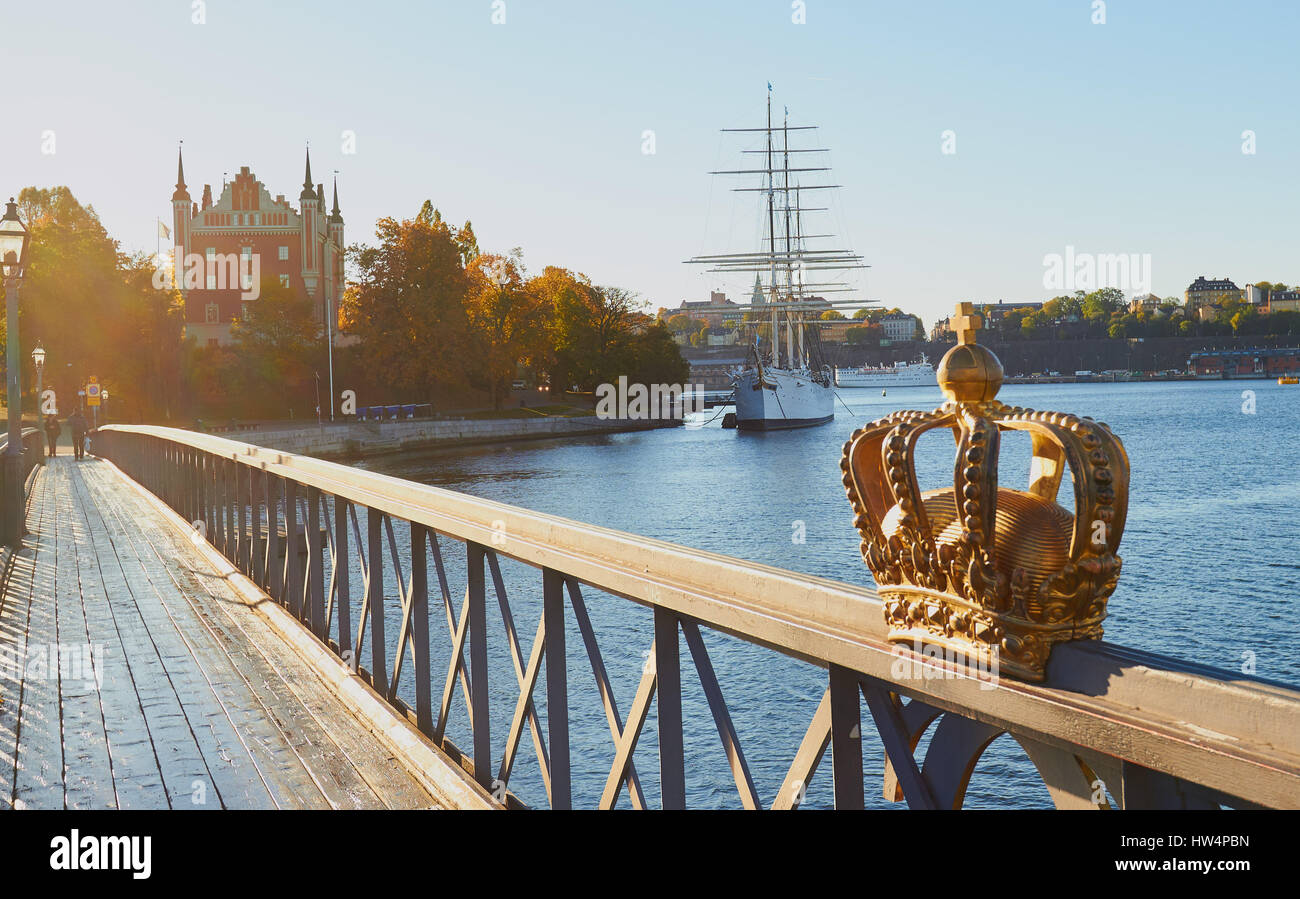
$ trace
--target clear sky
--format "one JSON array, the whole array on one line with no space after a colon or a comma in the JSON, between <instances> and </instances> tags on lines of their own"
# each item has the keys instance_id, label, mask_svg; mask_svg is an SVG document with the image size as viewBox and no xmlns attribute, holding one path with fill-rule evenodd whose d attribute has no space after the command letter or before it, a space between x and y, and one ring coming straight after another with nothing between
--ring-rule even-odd
<instances>
[{"instance_id":1,"label":"clear sky","mask_svg":"<svg viewBox=\"0 0 1300 899\"><path fill-rule=\"evenodd\" d=\"M522 249L532 270L556 263L639 293L652 307L705 298L711 286L747 293L681 262L696 253L747 249L758 238L755 195L728 194L735 182L706 174L711 169L738 168L745 141L720 136L719 128L759 124L769 82L794 123L816 123L840 190L826 223L873 266L860 283L869 298L921 314L927 325L959 300L1045 300L1043 256L1063 252L1151 254L1153 292L1179 296L1194 276L1300 281L1300 67L1295 50L1300 3L1110 0L1098 25L1092 0L905 2L806 0L804 25L789 0L504 0L505 24L493 24L493 0L306 2L207 0L200 25L191 0L6 2L0 20L0 54L9 77L0 143L0 191L66 184L98 213L126 250L154 250L156 217L169 222L177 140L183 138L191 194L248 164L272 193L297 198L307 140L319 182L337 170L349 242L370 240L379 216L410 217L427 197L453 222L471 219L484 250ZM956 153L942 153L942 133L955 132ZM1255 132L1255 154L1241 152L1246 130ZM355 132L355 154L343 153L344 131ZM655 154L642 153L646 130L654 131Z\"/></svg>"}]
</instances>

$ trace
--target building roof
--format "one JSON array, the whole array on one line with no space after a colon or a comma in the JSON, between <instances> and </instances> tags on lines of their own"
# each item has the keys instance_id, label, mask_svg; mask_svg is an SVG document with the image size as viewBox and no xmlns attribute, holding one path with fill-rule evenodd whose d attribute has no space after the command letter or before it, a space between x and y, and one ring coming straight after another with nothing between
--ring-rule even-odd
<instances>
[{"instance_id":1,"label":"building roof","mask_svg":"<svg viewBox=\"0 0 1300 899\"><path fill-rule=\"evenodd\" d=\"M1229 279L1207 279L1202 274L1186 289L1189 291L1206 291L1239 290L1236 284Z\"/></svg>"}]
</instances>

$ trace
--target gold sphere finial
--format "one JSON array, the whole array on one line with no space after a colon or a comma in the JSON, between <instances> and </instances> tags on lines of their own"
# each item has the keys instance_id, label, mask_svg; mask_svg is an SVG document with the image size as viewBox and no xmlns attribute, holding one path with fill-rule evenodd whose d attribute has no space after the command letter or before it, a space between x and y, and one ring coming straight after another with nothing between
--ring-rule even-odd
<instances>
[{"instance_id":1,"label":"gold sphere finial","mask_svg":"<svg viewBox=\"0 0 1300 899\"><path fill-rule=\"evenodd\" d=\"M945 354L937 370L937 380L945 396L956 402L982 402L994 399L1000 388L1004 373L1000 360L990 350L976 343L976 334L984 325L983 315L975 312L973 302L962 302L957 304L952 326L958 338L958 343Z\"/></svg>"}]
</instances>

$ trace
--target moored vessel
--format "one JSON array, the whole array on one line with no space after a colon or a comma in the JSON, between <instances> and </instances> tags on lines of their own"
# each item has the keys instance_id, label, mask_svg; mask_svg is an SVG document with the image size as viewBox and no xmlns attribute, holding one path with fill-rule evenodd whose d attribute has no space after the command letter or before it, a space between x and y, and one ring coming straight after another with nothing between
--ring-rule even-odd
<instances>
[{"instance_id":1,"label":"moored vessel","mask_svg":"<svg viewBox=\"0 0 1300 899\"><path fill-rule=\"evenodd\" d=\"M773 125L770 83L765 128L722 129L726 132L750 132L763 134L763 148L743 151L761 156L761 167L715 172L710 174L761 176L760 186L733 188L740 192L758 192L763 198L764 237L758 251L699 256L687 261L707 265L712 273L754 275L754 302L736 307L743 312L748 348L746 363L734 372L735 424L739 430L780 430L818 425L834 419L834 373L823 357L816 322L822 314L839 306L864 307L865 302L829 302L822 294L849 291L849 285L824 279L828 273L867 268L862 257L849 250L810 245L833 235L804 233L803 214L828 210L803 206L802 192L832 189L839 185L800 183L805 173L830 171L824 166L790 165L791 154L829 152L815 147L791 147L791 133L813 131L816 126L790 126L787 115L779 125Z\"/></svg>"},{"instance_id":2,"label":"moored vessel","mask_svg":"<svg viewBox=\"0 0 1300 899\"><path fill-rule=\"evenodd\" d=\"M890 366L847 368L835 367L834 372L835 386L847 388L929 386L935 384L935 370L923 354L919 362L907 363L900 362Z\"/></svg>"}]
</instances>

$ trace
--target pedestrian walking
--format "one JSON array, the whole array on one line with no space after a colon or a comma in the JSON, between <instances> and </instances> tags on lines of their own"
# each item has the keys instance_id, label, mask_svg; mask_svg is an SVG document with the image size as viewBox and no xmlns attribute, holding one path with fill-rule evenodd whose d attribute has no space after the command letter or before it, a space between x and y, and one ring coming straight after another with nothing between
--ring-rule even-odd
<instances>
[{"instance_id":1,"label":"pedestrian walking","mask_svg":"<svg viewBox=\"0 0 1300 899\"><path fill-rule=\"evenodd\" d=\"M74 450L76 460L84 459L86 435L88 430L88 423L81 411L77 409L68 419L68 424L71 431Z\"/></svg>"},{"instance_id":2,"label":"pedestrian walking","mask_svg":"<svg viewBox=\"0 0 1300 899\"><path fill-rule=\"evenodd\" d=\"M49 458L57 456L57 441L61 431L61 426L55 416L51 415L45 419L44 427L48 449Z\"/></svg>"}]
</instances>

